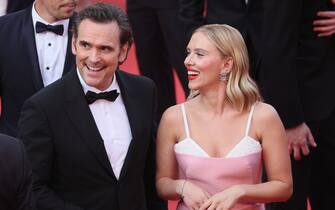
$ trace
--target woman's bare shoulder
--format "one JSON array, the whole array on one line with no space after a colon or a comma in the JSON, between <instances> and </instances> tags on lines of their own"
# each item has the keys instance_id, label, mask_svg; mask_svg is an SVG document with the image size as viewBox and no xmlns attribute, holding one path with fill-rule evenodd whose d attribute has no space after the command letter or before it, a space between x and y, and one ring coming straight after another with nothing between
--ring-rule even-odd
<instances>
[{"instance_id":1,"label":"woman's bare shoulder","mask_svg":"<svg viewBox=\"0 0 335 210\"><path fill-rule=\"evenodd\" d=\"M181 104L177 104L177 105L172 106L166 109L162 116L160 123L162 123L173 126L174 125L181 121L182 117L181 106Z\"/></svg>"},{"instance_id":2,"label":"woman's bare shoulder","mask_svg":"<svg viewBox=\"0 0 335 210\"><path fill-rule=\"evenodd\" d=\"M263 121L264 119L265 121L270 120L277 119L279 117L277 112L273 106L269 104L262 102L258 102L255 106L254 116L258 119Z\"/></svg>"},{"instance_id":3,"label":"woman's bare shoulder","mask_svg":"<svg viewBox=\"0 0 335 210\"><path fill-rule=\"evenodd\" d=\"M272 128L279 127L277 126L281 127L283 126L280 118L275 108L269 104L261 102L258 102L256 105L254 113L254 118L253 116L256 125L257 125L259 131L264 131L269 130L272 126Z\"/></svg>"},{"instance_id":4,"label":"woman's bare shoulder","mask_svg":"<svg viewBox=\"0 0 335 210\"><path fill-rule=\"evenodd\" d=\"M183 120L181 108L181 105L178 104L170 107L166 109L162 116L159 126L159 133L163 134L166 136L172 135L174 140L175 141L180 138L183 134Z\"/></svg>"},{"instance_id":5,"label":"woman's bare shoulder","mask_svg":"<svg viewBox=\"0 0 335 210\"><path fill-rule=\"evenodd\" d=\"M255 122L258 126L257 127L265 129L268 128L273 125L278 125L278 123L281 124L281 120L275 108L269 104L262 102L258 102L255 107L254 113L254 117Z\"/></svg>"}]
</instances>

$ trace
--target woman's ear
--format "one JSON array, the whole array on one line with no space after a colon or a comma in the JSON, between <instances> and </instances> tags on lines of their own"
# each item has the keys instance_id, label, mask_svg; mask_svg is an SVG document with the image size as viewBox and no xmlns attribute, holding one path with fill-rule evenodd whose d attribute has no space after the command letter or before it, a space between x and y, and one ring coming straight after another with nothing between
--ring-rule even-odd
<instances>
[{"instance_id":1,"label":"woman's ear","mask_svg":"<svg viewBox=\"0 0 335 210\"><path fill-rule=\"evenodd\" d=\"M230 57L228 57L223 60L223 61L221 73L225 73L228 74L230 73L233 66L233 59Z\"/></svg>"}]
</instances>

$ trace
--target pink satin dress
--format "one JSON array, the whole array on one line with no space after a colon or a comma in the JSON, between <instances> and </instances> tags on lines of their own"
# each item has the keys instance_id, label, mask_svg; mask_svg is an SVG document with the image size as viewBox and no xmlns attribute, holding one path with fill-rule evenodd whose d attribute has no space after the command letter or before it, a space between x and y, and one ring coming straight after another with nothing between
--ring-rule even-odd
<instances>
[{"instance_id":1,"label":"pink satin dress","mask_svg":"<svg viewBox=\"0 0 335 210\"><path fill-rule=\"evenodd\" d=\"M262 148L259 142L248 136L254 108L254 106L252 106L246 125L245 135L237 145L224 157L217 158L211 157L195 142L190 136L186 113L184 104L181 104L181 108L183 116L186 138L177 143L174 148L179 168L180 178L186 179L187 181L195 184L211 194L215 194L235 185L242 184L256 184L261 182L262 170ZM264 204L252 203L237 203L232 210L264 210ZM182 200L178 203L177 210L188 210L188 209Z\"/></svg>"}]
</instances>

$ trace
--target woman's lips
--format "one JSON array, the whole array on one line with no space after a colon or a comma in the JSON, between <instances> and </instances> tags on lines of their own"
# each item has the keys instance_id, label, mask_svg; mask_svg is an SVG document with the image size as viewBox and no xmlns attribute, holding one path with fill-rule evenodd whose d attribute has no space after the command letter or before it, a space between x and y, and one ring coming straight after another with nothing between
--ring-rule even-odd
<instances>
[{"instance_id":1,"label":"woman's lips","mask_svg":"<svg viewBox=\"0 0 335 210\"><path fill-rule=\"evenodd\" d=\"M192 69L187 69L188 77L189 80L193 80L197 78L199 76L200 72L196 70Z\"/></svg>"}]
</instances>

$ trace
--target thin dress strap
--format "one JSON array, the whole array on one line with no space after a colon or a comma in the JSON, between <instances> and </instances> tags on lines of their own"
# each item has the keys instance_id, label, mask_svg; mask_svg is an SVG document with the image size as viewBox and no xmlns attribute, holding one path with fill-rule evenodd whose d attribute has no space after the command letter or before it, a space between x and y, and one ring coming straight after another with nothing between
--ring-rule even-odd
<instances>
[{"instance_id":1,"label":"thin dress strap","mask_svg":"<svg viewBox=\"0 0 335 210\"><path fill-rule=\"evenodd\" d=\"M186 113L184 103L181 104L181 109L183 117L184 127L187 139L188 138L190 137L189 131L189 129Z\"/></svg>"},{"instance_id":2,"label":"thin dress strap","mask_svg":"<svg viewBox=\"0 0 335 210\"><path fill-rule=\"evenodd\" d=\"M248 118L247 125L245 133L245 136L248 136L251 124L251 122L254 110L255 105L256 104L252 105Z\"/></svg>"}]
</instances>

